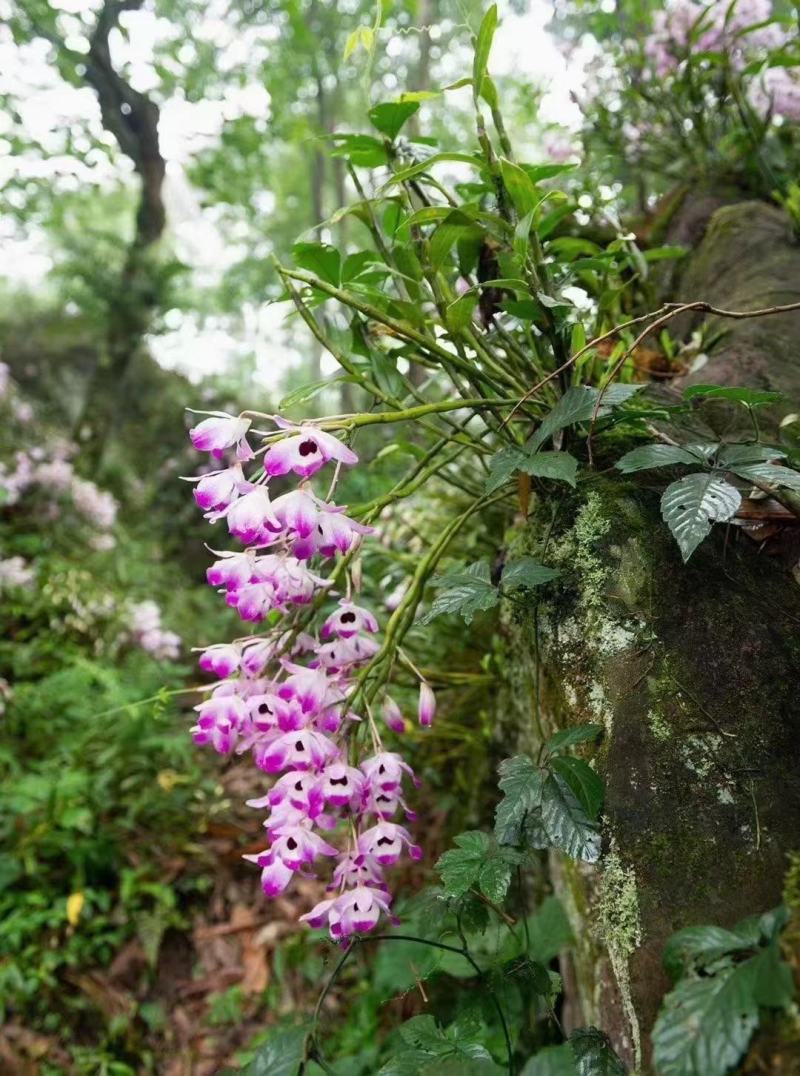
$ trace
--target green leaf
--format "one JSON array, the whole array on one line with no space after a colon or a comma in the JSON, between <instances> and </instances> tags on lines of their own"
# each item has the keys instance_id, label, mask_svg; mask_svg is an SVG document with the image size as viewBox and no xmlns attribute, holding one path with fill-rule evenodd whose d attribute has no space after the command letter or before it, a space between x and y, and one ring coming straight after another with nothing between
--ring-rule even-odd
<instances>
[{"instance_id":1,"label":"green leaf","mask_svg":"<svg viewBox=\"0 0 800 1076\"><path fill-rule=\"evenodd\" d=\"M502 902L507 894L511 879L512 863L496 850L482 866L479 874L478 887L486 897L496 903Z\"/></svg>"},{"instance_id":2,"label":"green leaf","mask_svg":"<svg viewBox=\"0 0 800 1076\"><path fill-rule=\"evenodd\" d=\"M336 286L340 284L341 276L340 256L339 251L328 245L320 243L296 243L292 249L293 257L298 266L312 272L321 279Z\"/></svg>"},{"instance_id":3,"label":"green leaf","mask_svg":"<svg viewBox=\"0 0 800 1076\"><path fill-rule=\"evenodd\" d=\"M763 1007L785 1009L791 1005L795 997L794 981L791 969L787 963L783 961L777 941L773 941L770 945L762 950L753 960L755 971L753 989L754 997L758 1005Z\"/></svg>"},{"instance_id":4,"label":"green leaf","mask_svg":"<svg viewBox=\"0 0 800 1076\"><path fill-rule=\"evenodd\" d=\"M754 483L765 483L771 486L788 488L800 492L800 473L788 467L769 463L758 463L745 466L741 464L731 467L738 476Z\"/></svg>"},{"instance_id":5,"label":"green leaf","mask_svg":"<svg viewBox=\"0 0 800 1076\"><path fill-rule=\"evenodd\" d=\"M343 60L347 61L354 52L361 46L368 52L372 50L374 43L374 32L371 26L359 26L349 34L346 40L343 55Z\"/></svg>"},{"instance_id":6,"label":"green leaf","mask_svg":"<svg viewBox=\"0 0 800 1076\"><path fill-rule=\"evenodd\" d=\"M507 563L503 570L501 578L501 585L506 588L519 587L534 587L550 581L561 574L560 570L549 568L538 563L531 556L522 556Z\"/></svg>"},{"instance_id":7,"label":"green leaf","mask_svg":"<svg viewBox=\"0 0 800 1076\"><path fill-rule=\"evenodd\" d=\"M429 170L433 165L444 162L454 162L470 164L482 171L484 165L483 161L475 155L456 152L440 152L396 172L384 185L380 193L395 185L405 182Z\"/></svg>"},{"instance_id":8,"label":"green leaf","mask_svg":"<svg viewBox=\"0 0 800 1076\"><path fill-rule=\"evenodd\" d=\"M521 166L533 183L537 183L543 180L549 179L575 169L577 165L573 163L569 164L552 164L534 165L524 164Z\"/></svg>"},{"instance_id":9,"label":"green leaf","mask_svg":"<svg viewBox=\"0 0 800 1076\"><path fill-rule=\"evenodd\" d=\"M557 1046L548 1046L539 1050L536 1055L528 1060L521 1072L520 1076L577 1076L577 1070L572 1049L569 1044L565 1043Z\"/></svg>"},{"instance_id":10,"label":"green leaf","mask_svg":"<svg viewBox=\"0 0 800 1076\"><path fill-rule=\"evenodd\" d=\"M729 930L716 926L695 926L682 929L671 935L664 948L662 959L664 967L673 979L677 979L694 965L701 967L715 962L727 954L752 948L755 944L752 938L733 930Z\"/></svg>"},{"instance_id":11,"label":"green leaf","mask_svg":"<svg viewBox=\"0 0 800 1076\"><path fill-rule=\"evenodd\" d=\"M567 782L558 774L552 773L545 779L542 789L541 816L544 829L551 844L565 852L569 857L595 863L600 855L601 848L599 831L587 815L582 805Z\"/></svg>"},{"instance_id":12,"label":"green leaf","mask_svg":"<svg viewBox=\"0 0 800 1076\"><path fill-rule=\"evenodd\" d=\"M251 1061L244 1070L243 1076L296 1076L304 1057L307 1028L302 1027L277 1029L270 1032L268 1038L260 1047Z\"/></svg>"},{"instance_id":13,"label":"green leaf","mask_svg":"<svg viewBox=\"0 0 800 1076\"><path fill-rule=\"evenodd\" d=\"M499 768L500 779L499 787L505 796L496 809L495 822L495 834L500 844L519 845L524 832L526 817L538 811L541 803L543 782L541 772L528 756L520 755L501 761Z\"/></svg>"},{"instance_id":14,"label":"green leaf","mask_svg":"<svg viewBox=\"0 0 800 1076\"><path fill-rule=\"evenodd\" d=\"M477 562L461 570L457 570L446 573L434 581L434 585L442 588L433 601L430 611L421 618L421 624L430 623L435 617L447 613L459 613L469 624L476 612L488 610L494 607L499 599L499 592L491 582L489 565L485 562Z\"/></svg>"},{"instance_id":15,"label":"green leaf","mask_svg":"<svg viewBox=\"0 0 800 1076\"><path fill-rule=\"evenodd\" d=\"M531 209L528 213L521 217L514 231L513 244L513 249L516 256L523 262L527 256L529 244L530 233L533 221L535 210Z\"/></svg>"},{"instance_id":16,"label":"green leaf","mask_svg":"<svg viewBox=\"0 0 800 1076\"><path fill-rule=\"evenodd\" d=\"M532 476L555 480L563 481L574 488L576 484L578 465L578 460L569 453L561 451L552 451L542 452L538 451L531 455L527 455L519 469Z\"/></svg>"},{"instance_id":17,"label":"green leaf","mask_svg":"<svg viewBox=\"0 0 800 1076\"><path fill-rule=\"evenodd\" d=\"M754 443L732 443L720 445L717 455L717 462L719 466L728 466L733 467L734 465L766 462L785 458L786 454L779 447Z\"/></svg>"},{"instance_id":18,"label":"green leaf","mask_svg":"<svg viewBox=\"0 0 800 1076\"><path fill-rule=\"evenodd\" d=\"M379 260L375 252L369 251L359 251L351 254L346 257L342 266L341 273L341 279L343 283L349 282L357 277L365 270L368 265L375 265Z\"/></svg>"},{"instance_id":19,"label":"green leaf","mask_svg":"<svg viewBox=\"0 0 800 1076\"><path fill-rule=\"evenodd\" d=\"M567 747L580 743L593 741L599 737L604 730L600 724L587 723L582 725L573 726L556 733L546 741L545 746L548 752L552 755L560 753Z\"/></svg>"},{"instance_id":20,"label":"green leaf","mask_svg":"<svg viewBox=\"0 0 800 1076\"><path fill-rule=\"evenodd\" d=\"M475 221L460 210L453 210L448 215L437 227L430 238L429 249L429 255L431 266L435 269L441 268L456 243L467 235L480 234L480 229L476 226Z\"/></svg>"},{"instance_id":21,"label":"green leaf","mask_svg":"<svg viewBox=\"0 0 800 1076\"><path fill-rule=\"evenodd\" d=\"M498 14L496 4L492 4L487 11L483 18L476 38L475 47L472 78L473 84L473 93L476 101L481 94L484 76L486 72L493 39L498 24Z\"/></svg>"},{"instance_id":22,"label":"green leaf","mask_svg":"<svg viewBox=\"0 0 800 1076\"><path fill-rule=\"evenodd\" d=\"M384 392L395 397L402 397L405 393L405 385L402 377L397 368L396 358L380 350L370 350L369 360L374 379L379 388Z\"/></svg>"},{"instance_id":23,"label":"green leaf","mask_svg":"<svg viewBox=\"0 0 800 1076\"><path fill-rule=\"evenodd\" d=\"M652 1033L655 1064L660 1076L725 1076L740 1060L758 1023L758 1007L754 993L756 970L752 959L738 965L723 967L714 974L700 978L692 977L681 979L672 992L666 996Z\"/></svg>"},{"instance_id":24,"label":"green leaf","mask_svg":"<svg viewBox=\"0 0 800 1076\"><path fill-rule=\"evenodd\" d=\"M368 111L369 118L374 127L393 141L407 120L419 110L419 103L411 101L381 102Z\"/></svg>"},{"instance_id":25,"label":"green leaf","mask_svg":"<svg viewBox=\"0 0 800 1076\"><path fill-rule=\"evenodd\" d=\"M571 454L564 452L540 452L530 447L507 446L495 454L490 461L490 471L485 484L485 493L493 492L498 489L518 471L522 471L532 476L565 482L573 487L576 485L578 462Z\"/></svg>"},{"instance_id":26,"label":"green leaf","mask_svg":"<svg viewBox=\"0 0 800 1076\"><path fill-rule=\"evenodd\" d=\"M631 473L646 469L683 464L696 466L700 460L686 448L665 444L650 444L633 449L624 455L615 465L622 473Z\"/></svg>"},{"instance_id":27,"label":"green leaf","mask_svg":"<svg viewBox=\"0 0 800 1076\"><path fill-rule=\"evenodd\" d=\"M779 402L785 398L783 393L746 388L709 385L693 385L684 390L683 395L684 399L688 400L700 397L714 399L722 399L741 403L748 406L761 406Z\"/></svg>"},{"instance_id":28,"label":"green leaf","mask_svg":"<svg viewBox=\"0 0 800 1076\"><path fill-rule=\"evenodd\" d=\"M576 423L590 420L594 413L598 397L598 390L587 386L573 386L565 392L551 411L545 417L540 426L528 443L528 447L533 449L537 448L561 429ZM643 387L642 385L610 385L605 391L598 410L598 418L608 414L610 410L624 402Z\"/></svg>"},{"instance_id":29,"label":"green leaf","mask_svg":"<svg viewBox=\"0 0 800 1076\"><path fill-rule=\"evenodd\" d=\"M575 1060L577 1076L626 1076L625 1066L614 1051L606 1035L594 1027L575 1029L568 1040Z\"/></svg>"},{"instance_id":30,"label":"green leaf","mask_svg":"<svg viewBox=\"0 0 800 1076\"><path fill-rule=\"evenodd\" d=\"M670 259L676 259L685 257L688 252L688 248L680 246L661 246L663 247L652 248L643 252L645 262L650 263Z\"/></svg>"},{"instance_id":31,"label":"green leaf","mask_svg":"<svg viewBox=\"0 0 800 1076\"><path fill-rule=\"evenodd\" d=\"M472 324L473 314L478 301L477 293L471 292L463 295L450 304L446 310L446 318L449 328L455 333L460 333Z\"/></svg>"},{"instance_id":32,"label":"green leaf","mask_svg":"<svg viewBox=\"0 0 800 1076\"><path fill-rule=\"evenodd\" d=\"M525 171L519 166L504 158L499 158L499 165L504 185L520 217L524 217L533 213L541 198L541 194L537 189Z\"/></svg>"},{"instance_id":33,"label":"green leaf","mask_svg":"<svg viewBox=\"0 0 800 1076\"><path fill-rule=\"evenodd\" d=\"M574 940L572 929L563 906L557 897L551 895L545 898L535 913L527 918L527 933L529 938L528 953L532 958L546 965Z\"/></svg>"},{"instance_id":34,"label":"green leaf","mask_svg":"<svg viewBox=\"0 0 800 1076\"><path fill-rule=\"evenodd\" d=\"M495 492L518 471L527 458L526 452L516 446L507 446L493 455L489 464L490 471L485 483L484 492L489 493Z\"/></svg>"},{"instance_id":35,"label":"green leaf","mask_svg":"<svg viewBox=\"0 0 800 1076\"><path fill-rule=\"evenodd\" d=\"M553 757L550 762L550 767L552 771L560 775L569 786L579 801L590 820L596 821L604 798L604 788L602 780L594 770L582 759L570 755Z\"/></svg>"},{"instance_id":36,"label":"green leaf","mask_svg":"<svg viewBox=\"0 0 800 1076\"><path fill-rule=\"evenodd\" d=\"M358 383L358 377L351 375L341 375L334 377L324 378L299 387L288 394L280 400L279 410L287 409L298 404L307 402L326 389L340 383Z\"/></svg>"},{"instance_id":37,"label":"green leaf","mask_svg":"<svg viewBox=\"0 0 800 1076\"><path fill-rule=\"evenodd\" d=\"M436 863L435 868L441 876L445 891L449 897L458 897L463 895L476 884L489 851L492 842L487 834L477 831L470 831L454 837L456 847L445 852Z\"/></svg>"},{"instance_id":38,"label":"green leaf","mask_svg":"<svg viewBox=\"0 0 800 1076\"><path fill-rule=\"evenodd\" d=\"M686 476L668 486L661 499L661 514L679 545L684 563L688 561L695 549L710 532L713 522L725 522L735 514L741 503L741 493L716 473L694 473Z\"/></svg>"}]
</instances>

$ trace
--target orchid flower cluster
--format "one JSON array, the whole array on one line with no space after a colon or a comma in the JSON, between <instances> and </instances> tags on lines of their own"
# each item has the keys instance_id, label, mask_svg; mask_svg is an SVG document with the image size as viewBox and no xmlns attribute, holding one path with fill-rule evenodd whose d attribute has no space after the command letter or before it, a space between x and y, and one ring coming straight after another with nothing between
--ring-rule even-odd
<instances>
[{"instance_id":1,"label":"orchid flower cluster","mask_svg":"<svg viewBox=\"0 0 800 1076\"><path fill-rule=\"evenodd\" d=\"M772 0L738 0L733 4L728 0L714 0L710 3L702 3L695 0L675 0L654 14L652 31L644 42L645 54L653 63L656 76L662 78L676 70L692 47L699 53L725 51L736 69L744 67L748 59L781 47L787 38L783 28L770 21L772 17Z\"/></svg>"},{"instance_id":2,"label":"orchid flower cluster","mask_svg":"<svg viewBox=\"0 0 800 1076\"><path fill-rule=\"evenodd\" d=\"M309 486L310 479L330 461L336 465L330 497L342 466L358 463L357 455L333 435L311 425L293 426L275 416L276 432L265 434L266 446L255 453L247 442L250 419L214 414L189 431L193 446L226 465L195 479L194 499L210 521L225 520L230 534L244 545L244 551L222 551L207 572L207 579L248 624L268 624L266 633L206 647L199 658L200 667L218 678L206 700L198 705L193 740L224 754L249 754L258 770L277 778L264 796L247 804L266 811L267 849L247 858L261 868L262 890L271 898L283 892L297 872L308 875L316 861L334 861L329 896L300 918L315 927L326 925L337 942L374 928L382 914L390 914L391 900L383 870L396 863L405 849L413 860L422 855L404 826L393 820L400 812L415 819L403 797L403 781L418 782L400 753L385 750L371 709L362 692L363 715L350 709L359 697L358 671L379 652L377 619L352 599L350 575L346 590L314 636L303 630L296 614L309 605L312 613L333 596L336 577L322 578L311 563L355 552L372 529L347 516L342 508L319 497ZM382 704L382 719L394 733L406 728L398 705L387 695ZM421 681L419 723L430 725L436 708L433 690ZM300 478L299 486L272 496L273 483L293 474ZM367 726L372 753L360 758L358 729ZM250 478L245 477L243 465L263 457ZM340 847L328 839L337 830Z\"/></svg>"}]
</instances>

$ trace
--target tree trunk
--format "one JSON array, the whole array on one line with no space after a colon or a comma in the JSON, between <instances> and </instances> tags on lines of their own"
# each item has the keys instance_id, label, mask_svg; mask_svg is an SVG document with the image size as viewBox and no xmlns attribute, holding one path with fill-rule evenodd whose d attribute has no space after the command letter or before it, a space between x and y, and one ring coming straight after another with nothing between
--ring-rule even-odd
<instances>
[{"instance_id":1,"label":"tree trunk","mask_svg":"<svg viewBox=\"0 0 800 1076\"><path fill-rule=\"evenodd\" d=\"M780 903L788 852L800 846L800 740L796 732L800 661L800 580L791 571L798 559L798 525L763 547L735 528L716 527L686 566L659 513L659 496L665 484L663 472L647 472L636 481L597 477L588 491L565 496L553 516L552 503L537 502L515 538L520 552L547 544L546 562L563 569L564 586L533 610L506 614L513 674L509 693L531 749L559 728L594 720L606 729L597 760L606 784L603 857L594 867L551 855L552 881L568 912L578 941L565 973L565 1021L569 1027L592 1024L604 1028L622 1057L633 1070L651 1071L649 1034L669 982L660 964L664 943L675 930L696 924L730 925ZM717 209L684 269L677 297L709 301L727 309L751 309L798 299L800 252L783 214L765 205L748 203ZM800 314L713 325L725 331L695 381L777 388L800 400Z\"/></svg>"},{"instance_id":2,"label":"tree trunk","mask_svg":"<svg viewBox=\"0 0 800 1076\"><path fill-rule=\"evenodd\" d=\"M160 151L158 131L159 107L148 97L132 88L112 67L109 38L124 10L139 10L144 0L106 0L98 15L83 71L84 79L97 95L104 127L114 135L120 149L132 162L140 180L140 193L135 222L135 230L118 279L109 282L105 345L87 390L83 409L75 428L76 439L82 446L82 460L87 469L94 469L99 463L125 393L126 374L146 332L158 300L158 286L151 256L167 224L162 192L167 167Z\"/></svg>"}]
</instances>

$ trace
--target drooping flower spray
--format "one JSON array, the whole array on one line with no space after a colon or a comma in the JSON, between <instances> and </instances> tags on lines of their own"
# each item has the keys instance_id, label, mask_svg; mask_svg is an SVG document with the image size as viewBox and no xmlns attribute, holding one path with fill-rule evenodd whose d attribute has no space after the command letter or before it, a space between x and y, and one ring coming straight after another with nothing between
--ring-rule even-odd
<instances>
[{"instance_id":1,"label":"drooping flower spray","mask_svg":"<svg viewBox=\"0 0 800 1076\"><path fill-rule=\"evenodd\" d=\"M276 778L263 796L247 804L266 811L267 848L248 858L261 868L262 889L271 898L285 891L297 871L306 874L327 857L333 863L329 897L300 918L314 926L328 925L331 936L339 941L374 928L382 914L390 914L391 896L384 878L385 868L396 863L405 849L415 859L422 855L406 828L393 819L402 814L414 819L403 798L403 781L417 781L399 752L385 750L368 698L360 690L359 672L379 651L379 625L373 613L353 600L346 562L325 578L310 565L346 555L350 562L370 528L348 517L342 508L317 496L308 483L330 461L338 468L358 463L356 454L333 435L310 424L295 426L275 417L276 431L265 435L266 447L254 452L247 440L250 419L214 414L189 431L193 446L227 464L196 480L194 498L211 522L225 518L230 534L244 545L244 551L221 551L207 573L208 580L247 623L267 625L264 633L206 647L200 656L199 667L219 678L197 709L194 741L224 754L249 754L260 771ZM381 708L385 725L396 734L405 728L399 706L387 695ZM421 686L420 723L429 725L433 716L433 693L426 683ZM272 498L269 483L294 473L300 478L299 486ZM311 631L322 606L336 603L313 635ZM244 462L255 468L248 479L243 471ZM343 593L337 590L340 580L348 581ZM308 607L301 622L297 607Z\"/></svg>"}]
</instances>

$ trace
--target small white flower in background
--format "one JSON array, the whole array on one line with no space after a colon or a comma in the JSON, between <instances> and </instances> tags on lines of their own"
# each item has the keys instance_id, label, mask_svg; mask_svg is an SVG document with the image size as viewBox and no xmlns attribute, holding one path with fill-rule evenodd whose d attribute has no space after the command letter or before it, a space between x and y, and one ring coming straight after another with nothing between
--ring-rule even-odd
<instances>
[{"instance_id":1,"label":"small white flower in background","mask_svg":"<svg viewBox=\"0 0 800 1076\"><path fill-rule=\"evenodd\" d=\"M10 367L5 363L0 361L0 398L5 397L9 389L10 377Z\"/></svg>"},{"instance_id":2,"label":"small white flower in background","mask_svg":"<svg viewBox=\"0 0 800 1076\"><path fill-rule=\"evenodd\" d=\"M156 602L149 600L129 606L129 624L131 633L138 646L158 660L175 660L180 656L182 640L177 634L162 627L160 608Z\"/></svg>"},{"instance_id":3,"label":"small white flower in background","mask_svg":"<svg viewBox=\"0 0 800 1076\"><path fill-rule=\"evenodd\" d=\"M0 717L5 713L6 705L11 699L13 695L13 691L8 681L4 678L0 678Z\"/></svg>"},{"instance_id":4,"label":"small white flower in background","mask_svg":"<svg viewBox=\"0 0 800 1076\"><path fill-rule=\"evenodd\" d=\"M35 569L28 565L26 561L19 555L0 561L0 589L27 588L31 586L35 578Z\"/></svg>"}]
</instances>

